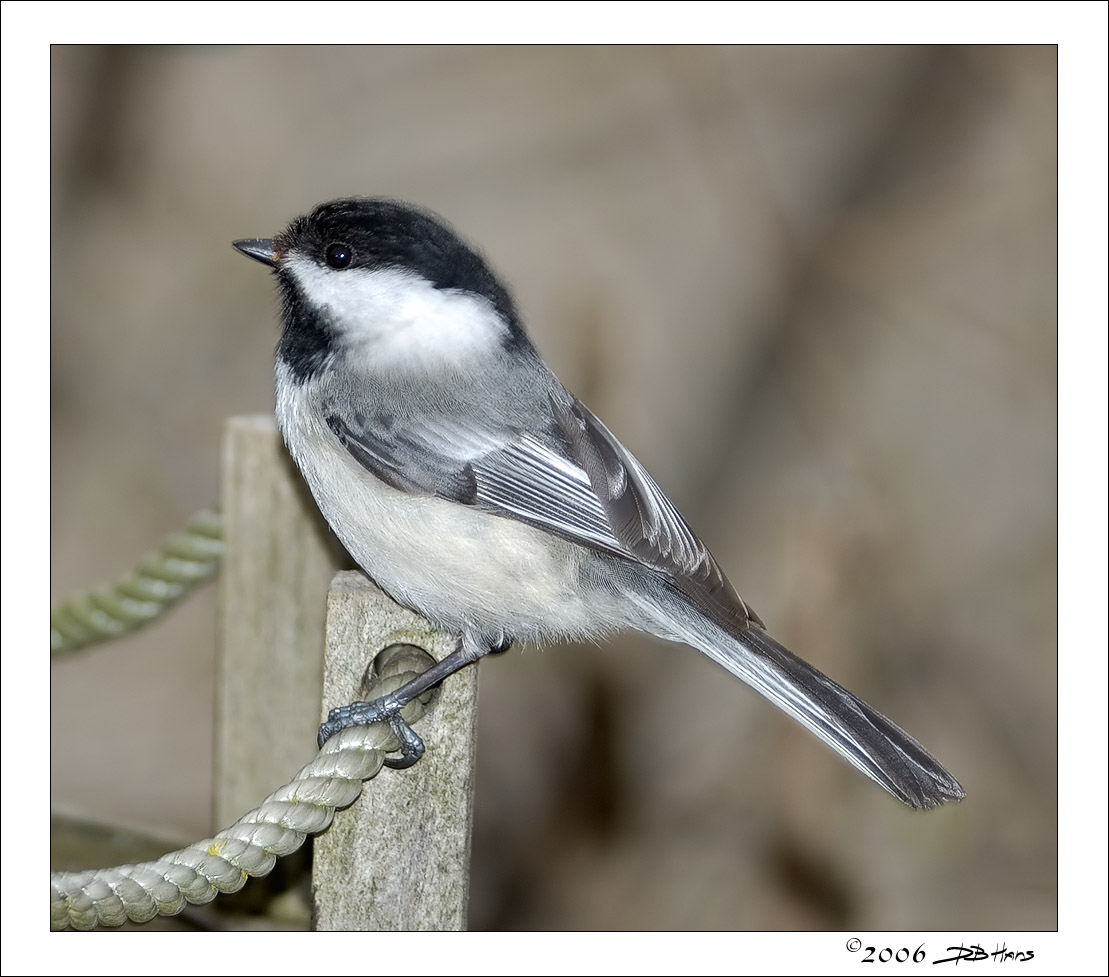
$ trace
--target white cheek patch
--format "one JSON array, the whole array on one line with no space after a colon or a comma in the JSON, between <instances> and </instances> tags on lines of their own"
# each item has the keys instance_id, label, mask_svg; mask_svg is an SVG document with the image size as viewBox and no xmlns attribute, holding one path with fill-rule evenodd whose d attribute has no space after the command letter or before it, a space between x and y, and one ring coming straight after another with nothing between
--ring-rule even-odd
<instances>
[{"instance_id":1,"label":"white cheek patch","mask_svg":"<svg viewBox=\"0 0 1109 977\"><path fill-rule=\"evenodd\" d=\"M298 281L308 302L326 313L344 355L378 365L432 365L482 357L499 345L508 328L488 300L468 292L438 289L416 273L393 268L376 269L352 268L337 270L326 267L293 252L281 264Z\"/></svg>"}]
</instances>

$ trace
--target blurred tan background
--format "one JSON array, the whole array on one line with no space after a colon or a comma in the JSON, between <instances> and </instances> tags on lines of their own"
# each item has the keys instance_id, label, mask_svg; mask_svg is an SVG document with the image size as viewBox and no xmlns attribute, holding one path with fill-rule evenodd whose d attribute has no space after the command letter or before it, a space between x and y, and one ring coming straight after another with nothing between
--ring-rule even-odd
<instances>
[{"instance_id":1,"label":"blurred tan background","mask_svg":"<svg viewBox=\"0 0 1109 977\"><path fill-rule=\"evenodd\" d=\"M513 652L483 663L471 927L511 929L1050 929L1056 927L1056 52L1053 47L57 48L52 49L51 296L52 597L117 575L217 495L220 428L227 415L269 411L276 312L269 276L231 251L232 238L269 235L319 201L356 192L408 198L438 211L481 248L508 282L547 361L651 469L777 637L907 728L963 781L966 802L921 816L902 808L760 698L696 653L632 635L604 646ZM56 807L194 840L210 830L215 588L209 586L152 628L52 668L52 796Z\"/></svg>"}]
</instances>

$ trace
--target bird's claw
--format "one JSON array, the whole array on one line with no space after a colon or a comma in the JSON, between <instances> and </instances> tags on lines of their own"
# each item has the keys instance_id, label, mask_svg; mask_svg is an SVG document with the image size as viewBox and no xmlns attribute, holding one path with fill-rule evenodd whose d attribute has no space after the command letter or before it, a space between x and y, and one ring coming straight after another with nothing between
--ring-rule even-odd
<instances>
[{"instance_id":1,"label":"bird's claw","mask_svg":"<svg viewBox=\"0 0 1109 977\"><path fill-rule=\"evenodd\" d=\"M368 702L357 702L330 710L327 721L320 725L317 739L320 749L333 736L342 730L350 727L368 725L378 722L387 722L400 744L401 758L387 758L384 763L394 769L403 769L413 765L421 758L425 750L423 740L400 714L404 704L393 693Z\"/></svg>"},{"instance_id":2,"label":"bird's claw","mask_svg":"<svg viewBox=\"0 0 1109 977\"><path fill-rule=\"evenodd\" d=\"M422 739L415 731L399 714L389 719L389 724L400 745L401 758L391 758L387 757L384 761L385 765L395 769L402 769L412 766L424 755L425 747Z\"/></svg>"}]
</instances>

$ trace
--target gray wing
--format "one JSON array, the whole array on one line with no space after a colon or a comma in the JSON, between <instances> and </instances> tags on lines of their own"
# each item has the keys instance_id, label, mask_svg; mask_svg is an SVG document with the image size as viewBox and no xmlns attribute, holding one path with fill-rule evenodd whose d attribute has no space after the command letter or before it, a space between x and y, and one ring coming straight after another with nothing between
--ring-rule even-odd
<instances>
[{"instance_id":1,"label":"gray wing","mask_svg":"<svg viewBox=\"0 0 1109 977\"><path fill-rule=\"evenodd\" d=\"M349 453L377 478L403 491L435 495L537 526L579 544L630 560L669 575L675 588L712 617L736 625L761 622L734 592L715 560L648 473L595 416L567 392L552 393L547 424L537 430L498 428L440 413L400 424L393 417L328 413L327 424Z\"/></svg>"},{"instance_id":2,"label":"gray wing","mask_svg":"<svg viewBox=\"0 0 1109 977\"><path fill-rule=\"evenodd\" d=\"M397 425L389 419L331 413L326 417L329 427L350 454L371 473L396 489L417 494L428 494L536 525L579 543L604 551L625 554L623 545L610 528L603 509L582 469L570 460L550 432L533 433L458 421L454 416L434 415Z\"/></svg>"},{"instance_id":3,"label":"gray wing","mask_svg":"<svg viewBox=\"0 0 1109 977\"><path fill-rule=\"evenodd\" d=\"M696 607L731 631L752 624L764 626L757 614L740 598L709 551L640 463L583 404L568 395L566 401L551 400L555 421L575 460L584 471L612 529L625 549L624 553L647 566L667 574L669 583Z\"/></svg>"}]
</instances>

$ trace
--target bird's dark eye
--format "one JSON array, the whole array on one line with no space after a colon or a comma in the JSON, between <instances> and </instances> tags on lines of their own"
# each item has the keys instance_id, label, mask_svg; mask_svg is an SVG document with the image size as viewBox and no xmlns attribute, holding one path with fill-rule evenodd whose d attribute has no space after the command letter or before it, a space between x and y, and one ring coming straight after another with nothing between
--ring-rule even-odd
<instances>
[{"instance_id":1,"label":"bird's dark eye","mask_svg":"<svg viewBox=\"0 0 1109 977\"><path fill-rule=\"evenodd\" d=\"M352 249L346 245L341 243L333 243L327 246L326 255L326 260L329 266L335 269L343 269L349 266L352 260L353 254Z\"/></svg>"}]
</instances>

